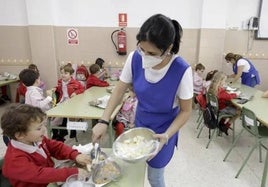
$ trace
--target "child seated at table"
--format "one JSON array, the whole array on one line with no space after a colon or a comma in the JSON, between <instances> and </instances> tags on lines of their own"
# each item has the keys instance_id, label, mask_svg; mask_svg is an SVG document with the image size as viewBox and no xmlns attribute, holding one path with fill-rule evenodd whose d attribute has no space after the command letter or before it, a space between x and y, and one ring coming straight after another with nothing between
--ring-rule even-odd
<instances>
[{"instance_id":1,"label":"child seated at table","mask_svg":"<svg viewBox=\"0 0 268 187\"><path fill-rule=\"evenodd\" d=\"M24 85L22 81L21 81L18 86L17 88L16 101L17 102L21 103L25 103L25 96L27 89L25 85ZM31 69L39 73L39 71L37 67L38 66L34 64L30 64L28 67L28 69ZM41 77L39 83L38 87L42 89L44 92L45 90L45 84L41 79Z\"/></svg>"},{"instance_id":2,"label":"child seated at table","mask_svg":"<svg viewBox=\"0 0 268 187\"><path fill-rule=\"evenodd\" d=\"M56 87L52 89L56 94L57 96L57 103L61 103L79 94L83 93L85 89L81 83L73 78L72 76L74 72L74 69L73 69L71 64L69 63L60 67L60 74L61 78L58 80L57 85ZM53 137L60 138L64 141L64 135L65 137L68 133L68 131L66 130L59 130L57 134L55 133L56 129L54 129L53 132ZM71 130L70 133L70 138L75 138L76 136L76 132L75 130ZM68 120L64 119L64 123L62 126L66 127L67 123L67 121Z\"/></svg>"},{"instance_id":3,"label":"child seated at table","mask_svg":"<svg viewBox=\"0 0 268 187\"><path fill-rule=\"evenodd\" d=\"M203 94L207 93L207 92L209 88L213 78L216 72L217 74L218 70L213 70L209 72L208 72L205 79L203 83Z\"/></svg>"},{"instance_id":4,"label":"child seated at table","mask_svg":"<svg viewBox=\"0 0 268 187\"><path fill-rule=\"evenodd\" d=\"M195 99L196 96L202 93L203 89L203 73L205 69L205 66L203 64L199 63L195 66L195 71L193 73L193 84L194 92L193 103L192 107L195 108L195 104L198 102Z\"/></svg>"},{"instance_id":5,"label":"child seated at table","mask_svg":"<svg viewBox=\"0 0 268 187\"><path fill-rule=\"evenodd\" d=\"M99 58L96 59L95 64L99 65L100 69L96 76L101 80L103 80L107 78L108 78L108 74L106 69L105 69L103 65L104 65L105 62L104 59L103 59L99 57Z\"/></svg>"},{"instance_id":6,"label":"child seated at table","mask_svg":"<svg viewBox=\"0 0 268 187\"><path fill-rule=\"evenodd\" d=\"M87 80L86 87L88 89L94 86L102 87L106 87L110 85L109 84L107 81L102 80L97 76L100 70L100 66L97 64L92 64L89 68L90 74Z\"/></svg>"},{"instance_id":7,"label":"child seated at table","mask_svg":"<svg viewBox=\"0 0 268 187\"><path fill-rule=\"evenodd\" d=\"M55 168L54 159L63 160L68 159L73 160L82 165L90 164L90 158L88 155L82 154L61 142L49 139L45 136L46 132L46 115L40 108L25 104L20 104L18 105L13 105L6 109L1 118L1 127L4 135L10 136L11 140L8 145L4 158L4 163L2 169L3 175L8 179L12 186L17 186L46 187L49 183L60 182L65 182L68 177L77 173L82 176L88 176L88 172L83 169L75 167Z\"/></svg>"},{"instance_id":8,"label":"child seated at table","mask_svg":"<svg viewBox=\"0 0 268 187\"><path fill-rule=\"evenodd\" d=\"M42 89L39 87L40 83L40 76L38 72L31 69L25 69L21 71L19 75L20 79L22 82L26 87L25 100L25 104L27 104L35 106L40 108L44 111L46 111L50 109L51 107L52 95L52 91L50 90L49 89L46 93L47 96L45 97Z\"/></svg>"},{"instance_id":9,"label":"child seated at table","mask_svg":"<svg viewBox=\"0 0 268 187\"><path fill-rule=\"evenodd\" d=\"M129 96L124 102L120 110L116 116L116 119L114 123L115 134L116 136L117 137L124 132L125 129L133 128L134 127L134 123L136 110L137 103L138 101L136 96L134 92L132 91L130 91Z\"/></svg>"},{"instance_id":10,"label":"child seated at table","mask_svg":"<svg viewBox=\"0 0 268 187\"><path fill-rule=\"evenodd\" d=\"M83 65L78 66L76 72L76 80L78 80L84 87L85 89L86 87L86 82L89 75L89 73L85 65L81 64Z\"/></svg>"},{"instance_id":11,"label":"child seated at table","mask_svg":"<svg viewBox=\"0 0 268 187\"><path fill-rule=\"evenodd\" d=\"M219 110L224 113L233 115L233 117L231 119L227 118L222 120L220 123L220 130L222 130L227 136L228 134L228 128L229 130L231 124L236 120L240 113L240 110L235 107L235 106L231 104L231 100L237 97L238 97L239 93L228 93L223 86L225 85L227 77L223 72L217 72L213 77L211 84L209 88L208 93L212 94L217 96L219 105Z\"/></svg>"}]
</instances>

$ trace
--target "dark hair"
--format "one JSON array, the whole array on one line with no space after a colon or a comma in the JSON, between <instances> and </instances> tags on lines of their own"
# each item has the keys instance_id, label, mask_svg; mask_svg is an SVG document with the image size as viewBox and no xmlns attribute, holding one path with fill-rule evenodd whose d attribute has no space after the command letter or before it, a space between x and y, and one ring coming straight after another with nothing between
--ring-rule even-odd
<instances>
[{"instance_id":1,"label":"dark hair","mask_svg":"<svg viewBox=\"0 0 268 187\"><path fill-rule=\"evenodd\" d=\"M165 52L172 43L174 45L173 46L171 50L171 53L175 54L179 52L180 45L182 34L183 33L181 25L175 20L171 20L171 19L161 14L157 14L152 16L144 22L139 31L139 32L136 37L137 38L139 44L141 41L148 41L152 43L159 49L162 51L162 54L166 53Z\"/></svg>"},{"instance_id":2,"label":"dark hair","mask_svg":"<svg viewBox=\"0 0 268 187\"><path fill-rule=\"evenodd\" d=\"M37 71L39 74L39 71L37 67L37 65L33 64L31 64L27 67L30 69Z\"/></svg>"},{"instance_id":3,"label":"dark hair","mask_svg":"<svg viewBox=\"0 0 268 187\"><path fill-rule=\"evenodd\" d=\"M103 64L106 62L101 58L97 58L95 62L95 64L98 64L100 68L103 68Z\"/></svg>"},{"instance_id":4,"label":"dark hair","mask_svg":"<svg viewBox=\"0 0 268 187\"><path fill-rule=\"evenodd\" d=\"M100 69L100 66L97 64L92 64L89 68L90 73L93 74L97 73Z\"/></svg>"},{"instance_id":5,"label":"dark hair","mask_svg":"<svg viewBox=\"0 0 268 187\"><path fill-rule=\"evenodd\" d=\"M217 74L218 70L214 70L209 72L208 72L205 79L207 81L212 80L212 79L216 72Z\"/></svg>"},{"instance_id":6,"label":"dark hair","mask_svg":"<svg viewBox=\"0 0 268 187\"><path fill-rule=\"evenodd\" d=\"M204 70L205 68L205 66L203 64L199 63L195 66L195 71L200 70Z\"/></svg>"},{"instance_id":7,"label":"dark hair","mask_svg":"<svg viewBox=\"0 0 268 187\"><path fill-rule=\"evenodd\" d=\"M74 69L72 68L72 64L70 63L67 64L60 67L60 70L64 70L64 72L69 72L71 76L74 72Z\"/></svg>"},{"instance_id":8,"label":"dark hair","mask_svg":"<svg viewBox=\"0 0 268 187\"><path fill-rule=\"evenodd\" d=\"M19 75L19 77L22 82L26 87L34 85L35 82L39 77L40 76L38 72L32 69L25 69L21 71Z\"/></svg>"},{"instance_id":9,"label":"dark hair","mask_svg":"<svg viewBox=\"0 0 268 187\"><path fill-rule=\"evenodd\" d=\"M28 131L28 127L34 122L41 122L46 119L46 115L40 108L25 104L15 104L17 105L12 105L7 108L1 118L1 127L4 135L8 136L9 138L17 140L16 139L15 134L19 132L20 133L25 133Z\"/></svg>"},{"instance_id":10,"label":"dark hair","mask_svg":"<svg viewBox=\"0 0 268 187\"><path fill-rule=\"evenodd\" d=\"M244 57L238 54L230 53L229 53L225 56L225 60L229 61L233 59L237 62L237 61L242 58Z\"/></svg>"}]
</instances>

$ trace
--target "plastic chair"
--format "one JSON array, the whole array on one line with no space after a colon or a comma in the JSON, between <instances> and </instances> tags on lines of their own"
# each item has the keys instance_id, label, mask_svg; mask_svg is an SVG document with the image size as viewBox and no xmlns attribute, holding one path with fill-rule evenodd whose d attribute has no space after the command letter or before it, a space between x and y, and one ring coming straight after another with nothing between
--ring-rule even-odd
<instances>
[{"instance_id":1,"label":"plastic chair","mask_svg":"<svg viewBox=\"0 0 268 187\"><path fill-rule=\"evenodd\" d=\"M231 114L227 114L225 113L220 111L219 109L219 105L217 96L216 96L212 94L208 93L207 95L207 99L210 104L212 107L212 109L216 118L217 123L217 127L219 127L219 122L220 124L221 119L227 118L231 118L235 116ZM211 137L208 142L206 148L208 148L210 143L211 143L211 142L216 131L219 133L219 128L212 129L213 131ZM233 140L234 142L235 134L235 122L233 122ZM201 129L200 130L201 132Z\"/></svg>"},{"instance_id":2,"label":"plastic chair","mask_svg":"<svg viewBox=\"0 0 268 187\"><path fill-rule=\"evenodd\" d=\"M247 156L243 162L240 168L235 177L236 179L239 176L242 170L246 164L254 150L258 147L259 147L259 161L262 162L262 158L261 147L266 148L264 149L268 150L268 148L262 144L262 141L268 138L268 128L264 126L260 125L258 125L258 122L254 112L244 107L243 106L241 115L242 119L242 125L243 127L239 134L238 134L236 138L223 160L223 161L227 161L226 160L233 149L237 143L238 140L241 136L244 131L246 131L252 135L253 135L255 139L255 143L251 149ZM267 168L266 164L265 167L266 168Z\"/></svg>"}]
</instances>

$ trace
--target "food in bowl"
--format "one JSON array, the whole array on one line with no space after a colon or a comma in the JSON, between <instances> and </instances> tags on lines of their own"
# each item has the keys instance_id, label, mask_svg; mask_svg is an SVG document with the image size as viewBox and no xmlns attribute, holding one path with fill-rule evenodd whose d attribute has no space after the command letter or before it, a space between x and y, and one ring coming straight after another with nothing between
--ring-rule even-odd
<instances>
[{"instance_id":1,"label":"food in bowl","mask_svg":"<svg viewBox=\"0 0 268 187\"><path fill-rule=\"evenodd\" d=\"M152 130L145 128L134 128L120 135L114 143L113 146L113 151L115 155L121 159L126 161L133 162L148 158L149 156L155 152L158 148L159 142L155 139L153 137L154 132Z\"/></svg>"},{"instance_id":2,"label":"food in bowl","mask_svg":"<svg viewBox=\"0 0 268 187\"><path fill-rule=\"evenodd\" d=\"M116 162L109 159L107 159L103 162L99 163L93 172L93 176L92 178L94 183L97 184L102 184L110 182L115 180L121 176L121 169L119 165Z\"/></svg>"}]
</instances>

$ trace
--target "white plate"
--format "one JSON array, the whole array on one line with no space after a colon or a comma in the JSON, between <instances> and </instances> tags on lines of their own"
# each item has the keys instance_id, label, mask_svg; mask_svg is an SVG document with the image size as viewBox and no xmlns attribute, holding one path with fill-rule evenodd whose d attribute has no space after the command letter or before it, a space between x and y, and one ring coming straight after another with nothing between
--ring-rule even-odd
<instances>
[{"instance_id":1,"label":"white plate","mask_svg":"<svg viewBox=\"0 0 268 187\"><path fill-rule=\"evenodd\" d=\"M237 90L237 88L233 88L228 86L226 88L227 91L233 91Z\"/></svg>"},{"instance_id":2,"label":"white plate","mask_svg":"<svg viewBox=\"0 0 268 187\"><path fill-rule=\"evenodd\" d=\"M96 105L98 107L105 109L108 103L108 101L110 97L110 95L106 95L102 97L97 99L99 102L100 100L100 104Z\"/></svg>"}]
</instances>

